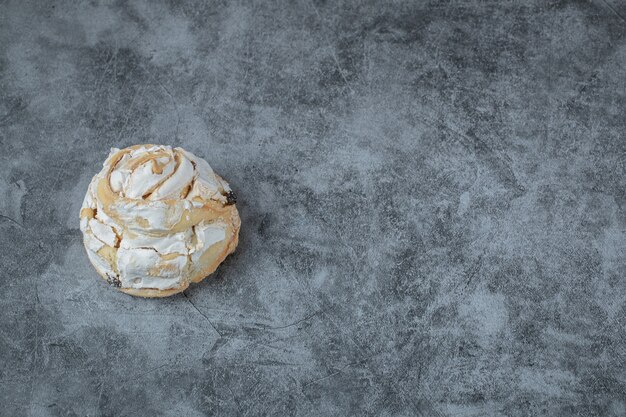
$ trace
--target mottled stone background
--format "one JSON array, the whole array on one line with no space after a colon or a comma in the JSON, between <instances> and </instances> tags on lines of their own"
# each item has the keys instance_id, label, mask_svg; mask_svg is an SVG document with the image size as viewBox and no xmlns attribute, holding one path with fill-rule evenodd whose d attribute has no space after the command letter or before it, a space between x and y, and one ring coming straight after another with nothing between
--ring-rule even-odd
<instances>
[{"instance_id":1,"label":"mottled stone background","mask_svg":"<svg viewBox=\"0 0 626 417\"><path fill-rule=\"evenodd\" d=\"M531 1L451 0L443 2L205 1L28 2L0 0L0 415L9 416L626 416L626 3L619 1ZM162 300L135 299L107 287L87 261L78 227L78 211L88 184L111 148L145 142L180 145L203 157L234 186L243 223L239 248L212 278L178 296Z\"/></svg>"}]
</instances>

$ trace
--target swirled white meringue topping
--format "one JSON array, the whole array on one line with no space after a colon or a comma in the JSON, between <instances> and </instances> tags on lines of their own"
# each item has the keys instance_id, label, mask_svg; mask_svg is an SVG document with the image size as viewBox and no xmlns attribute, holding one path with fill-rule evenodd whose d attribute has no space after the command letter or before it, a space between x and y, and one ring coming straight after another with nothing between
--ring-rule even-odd
<instances>
[{"instance_id":1,"label":"swirled white meringue topping","mask_svg":"<svg viewBox=\"0 0 626 417\"><path fill-rule=\"evenodd\" d=\"M211 201L220 202L219 206L229 204L230 188L226 182L217 176L206 161L180 148L155 145L131 148L124 150L113 148L102 169L93 179L83 202L80 224L89 258L101 274L109 278L111 282L123 288L146 288L162 290L181 287L195 271L194 267L213 246L227 239L228 230L232 237L233 227L218 218L208 221L200 216L196 224L191 216L193 210L211 210L205 206ZM186 229L179 230L184 221L190 222Z\"/></svg>"}]
</instances>

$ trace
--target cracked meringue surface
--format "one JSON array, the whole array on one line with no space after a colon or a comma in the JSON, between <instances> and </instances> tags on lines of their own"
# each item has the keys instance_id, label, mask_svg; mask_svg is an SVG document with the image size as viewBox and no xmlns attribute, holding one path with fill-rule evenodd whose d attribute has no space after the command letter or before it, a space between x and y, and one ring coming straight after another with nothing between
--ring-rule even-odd
<instances>
[{"instance_id":1,"label":"cracked meringue surface","mask_svg":"<svg viewBox=\"0 0 626 417\"><path fill-rule=\"evenodd\" d=\"M214 271L227 255L233 252L237 246L240 220L235 204L235 197L227 182L217 175L206 161L183 149L159 145L136 145L122 150L113 148L100 171L91 181L80 212L80 225L88 257L100 275L111 284L128 294L147 297L167 296L183 291L192 282L198 282Z\"/></svg>"}]
</instances>

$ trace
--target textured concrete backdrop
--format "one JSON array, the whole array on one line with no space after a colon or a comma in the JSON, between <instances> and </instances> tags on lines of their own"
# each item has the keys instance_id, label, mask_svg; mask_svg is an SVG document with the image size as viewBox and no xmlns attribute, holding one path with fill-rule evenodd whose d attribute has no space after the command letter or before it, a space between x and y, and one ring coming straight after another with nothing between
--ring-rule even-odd
<instances>
[{"instance_id":1,"label":"textured concrete backdrop","mask_svg":"<svg viewBox=\"0 0 626 417\"><path fill-rule=\"evenodd\" d=\"M316 416L597 416L626 415L626 36L626 4L618 0L501 2L473 0L345 3L299 0L270 2L48 2L0 1L0 414L4 416L234 416L239 415ZM234 186L243 223L240 246L212 278L178 296L162 300L135 299L107 287L87 261L78 227L78 211L90 178L98 171L110 148L146 142L180 145L203 157Z\"/></svg>"}]
</instances>

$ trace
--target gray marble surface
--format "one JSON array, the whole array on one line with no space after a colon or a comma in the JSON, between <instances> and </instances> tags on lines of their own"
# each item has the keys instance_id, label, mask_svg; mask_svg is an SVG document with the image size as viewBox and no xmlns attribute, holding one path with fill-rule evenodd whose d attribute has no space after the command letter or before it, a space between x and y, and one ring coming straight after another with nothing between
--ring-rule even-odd
<instances>
[{"instance_id":1,"label":"gray marble surface","mask_svg":"<svg viewBox=\"0 0 626 417\"><path fill-rule=\"evenodd\" d=\"M6 416L626 416L626 69L626 3L618 1L559 1L333 2L296 0L277 2L50 2L0 1L0 415ZM136 299L115 291L98 278L82 247L77 214L88 183L111 148L146 142L180 145L207 159L234 186L243 223L240 246L212 277L181 295L161 300Z\"/></svg>"}]
</instances>

